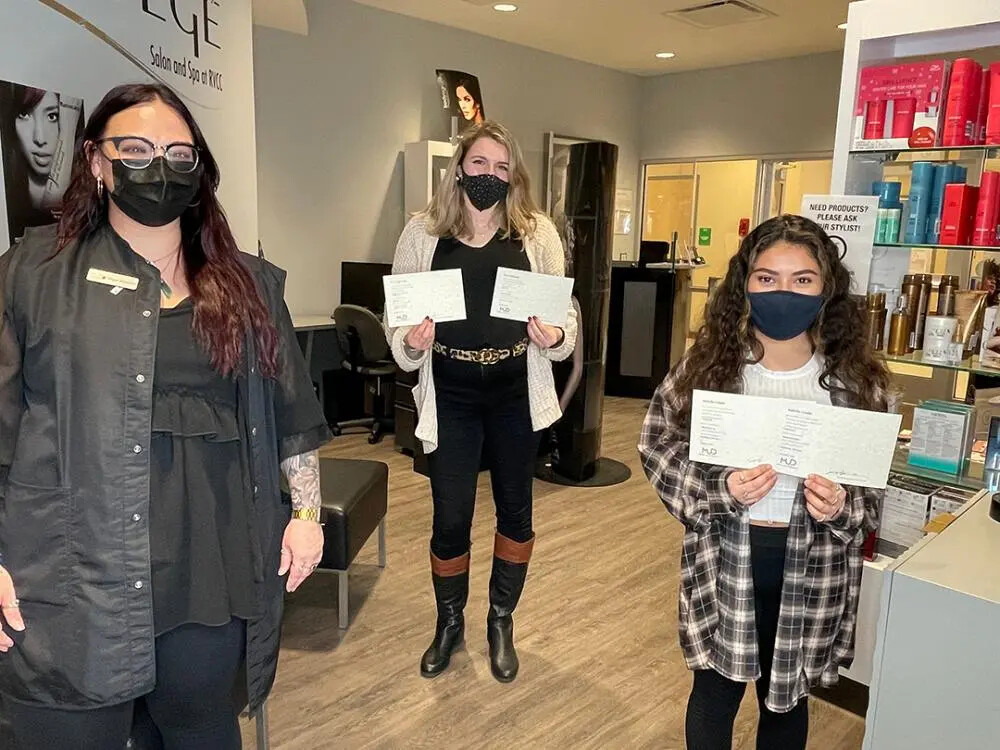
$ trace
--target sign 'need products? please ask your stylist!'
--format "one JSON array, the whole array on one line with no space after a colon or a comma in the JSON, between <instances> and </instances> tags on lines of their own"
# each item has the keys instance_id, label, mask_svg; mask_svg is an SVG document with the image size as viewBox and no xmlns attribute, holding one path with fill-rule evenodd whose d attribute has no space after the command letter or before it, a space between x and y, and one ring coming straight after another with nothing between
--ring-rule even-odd
<instances>
[{"instance_id":1,"label":"sign 'need products? please ask your stylist!'","mask_svg":"<svg viewBox=\"0 0 1000 750\"><path fill-rule=\"evenodd\" d=\"M867 288L878 214L879 198L875 196L805 195L802 200L801 214L819 224L842 248L842 258L854 276L858 289L863 290Z\"/></svg>"}]
</instances>

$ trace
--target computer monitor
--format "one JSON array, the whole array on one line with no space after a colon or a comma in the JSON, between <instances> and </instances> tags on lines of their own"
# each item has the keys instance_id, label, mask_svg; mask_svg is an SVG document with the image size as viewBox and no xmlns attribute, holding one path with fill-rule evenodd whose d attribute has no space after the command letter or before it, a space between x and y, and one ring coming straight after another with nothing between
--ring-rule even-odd
<instances>
[{"instance_id":1,"label":"computer monitor","mask_svg":"<svg viewBox=\"0 0 1000 750\"><path fill-rule=\"evenodd\" d=\"M391 273L392 267L389 263L343 261L341 269L341 304L351 304L365 307L377 315L384 314L384 292L382 278Z\"/></svg>"},{"instance_id":2,"label":"computer monitor","mask_svg":"<svg viewBox=\"0 0 1000 750\"><path fill-rule=\"evenodd\" d=\"M670 242L660 241L642 240L640 244L639 263L640 267L644 267L650 263L662 263L670 260Z\"/></svg>"}]
</instances>

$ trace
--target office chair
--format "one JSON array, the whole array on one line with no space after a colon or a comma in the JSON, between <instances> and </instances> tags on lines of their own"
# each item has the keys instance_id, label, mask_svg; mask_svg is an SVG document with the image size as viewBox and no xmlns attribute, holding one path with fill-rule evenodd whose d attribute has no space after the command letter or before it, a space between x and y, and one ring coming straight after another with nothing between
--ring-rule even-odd
<instances>
[{"instance_id":1,"label":"office chair","mask_svg":"<svg viewBox=\"0 0 1000 750\"><path fill-rule=\"evenodd\" d=\"M373 397L373 416L338 422L333 426L334 435L340 435L344 429L355 427L371 427L369 443L374 444L380 441L384 433L393 429L392 420L387 414L386 393L394 378L396 366L392 359L381 322L369 309L355 305L339 305L334 312L334 319L337 335L346 357L341 364L342 369L364 377L366 389Z\"/></svg>"}]
</instances>

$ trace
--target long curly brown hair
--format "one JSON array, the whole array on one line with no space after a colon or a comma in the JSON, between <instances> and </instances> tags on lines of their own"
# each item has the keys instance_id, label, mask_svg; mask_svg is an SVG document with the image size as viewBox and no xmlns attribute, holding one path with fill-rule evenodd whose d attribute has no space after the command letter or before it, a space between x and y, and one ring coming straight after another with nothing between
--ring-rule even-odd
<instances>
[{"instance_id":1,"label":"long curly brown hair","mask_svg":"<svg viewBox=\"0 0 1000 750\"><path fill-rule=\"evenodd\" d=\"M823 283L823 307L809 334L824 363L819 382L826 391L843 393L852 407L885 412L890 375L882 359L873 352L865 336L863 312L850 293L852 275L841 260L838 247L818 224L801 216L783 215L764 222L747 235L729 264L727 274L707 303L703 324L686 356L686 363L676 385L685 400L678 416L684 426L690 423L691 392L695 389L737 393L742 389L742 371L746 364L760 362L764 353L762 344L756 337L751 320L747 288L750 274L759 255L781 241L807 248L818 262Z\"/></svg>"},{"instance_id":2,"label":"long curly brown hair","mask_svg":"<svg viewBox=\"0 0 1000 750\"><path fill-rule=\"evenodd\" d=\"M196 337L210 356L213 367L222 375L232 375L244 358L244 335L248 330L254 337L261 374L273 378L279 370L277 329L252 274L245 264L216 193L221 178L218 165L190 110L173 90L162 84L126 84L111 89L92 113L76 147L70 182L63 200L63 212L58 225L58 251L62 250L75 241L86 239L107 223L108 193L99 193L90 168L90 159L94 142L101 138L111 117L127 108L159 99L182 117L190 129L204 169L196 202L181 217L182 245L187 278L194 307L193 328Z\"/></svg>"}]
</instances>

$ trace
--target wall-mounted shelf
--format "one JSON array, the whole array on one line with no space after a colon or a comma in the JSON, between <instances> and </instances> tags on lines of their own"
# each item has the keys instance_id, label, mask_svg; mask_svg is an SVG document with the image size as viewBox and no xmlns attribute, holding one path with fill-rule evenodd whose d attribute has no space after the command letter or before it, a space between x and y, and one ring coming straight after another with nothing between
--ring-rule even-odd
<instances>
[{"instance_id":1,"label":"wall-mounted shelf","mask_svg":"<svg viewBox=\"0 0 1000 750\"><path fill-rule=\"evenodd\" d=\"M853 156L876 156L893 157L908 154L928 154L937 153L946 154L954 152L976 155L986 152L988 158L992 158L1000 153L1000 145L957 146L938 146L922 148L894 149L853 149L848 152ZM942 157L943 161L948 157Z\"/></svg>"},{"instance_id":2,"label":"wall-mounted shelf","mask_svg":"<svg viewBox=\"0 0 1000 750\"><path fill-rule=\"evenodd\" d=\"M1000 252L1000 246L983 246L961 245L926 244L912 243L875 243L874 248L907 249L931 249L948 251L991 252Z\"/></svg>"},{"instance_id":3,"label":"wall-mounted shelf","mask_svg":"<svg viewBox=\"0 0 1000 750\"><path fill-rule=\"evenodd\" d=\"M1000 378L1000 369L987 367L980 364L979 356L973 356L963 359L960 363L948 364L922 361L922 351L918 350L910 354L896 355L884 354L885 360L889 362L922 366L955 371L966 372Z\"/></svg>"}]
</instances>

